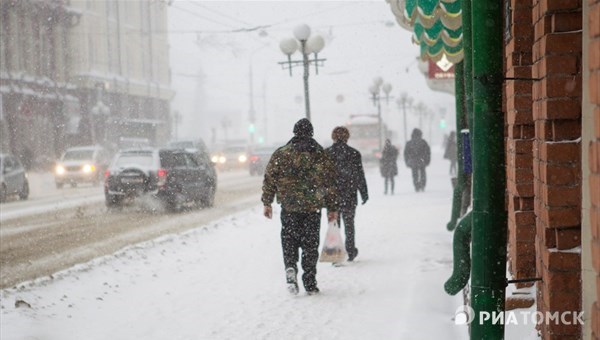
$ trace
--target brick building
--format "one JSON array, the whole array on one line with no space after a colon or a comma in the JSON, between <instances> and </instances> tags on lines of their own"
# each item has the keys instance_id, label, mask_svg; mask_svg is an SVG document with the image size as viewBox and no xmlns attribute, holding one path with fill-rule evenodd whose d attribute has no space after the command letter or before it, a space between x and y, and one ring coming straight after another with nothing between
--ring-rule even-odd
<instances>
[{"instance_id":1,"label":"brick building","mask_svg":"<svg viewBox=\"0 0 600 340\"><path fill-rule=\"evenodd\" d=\"M542 278L536 283L519 283L520 287L535 286L537 307L540 312L584 312L585 325L544 324L537 327L543 339L600 339L600 0L505 0L503 4L504 28L504 82L503 109L505 116L506 196L508 220L508 267L513 279ZM401 27L407 26L403 11L393 10L404 7L405 0L388 0Z\"/></svg>"},{"instance_id":2,"label":"brick building","mask_svg":"<svg viewBox=\"0 0 600 340\"><path fill-rule=\"evenodd\" d=\"M543 325L538 328L544 339L600 339L597 298L600 294L600 267L598 203L600 193L598 140L600 119L598 114L600 53L600 1L551 1L547 0L519 1L511 0L509 18L510 28L505 47L506 77L523 79L505 82L507 134L506 139L510 271L515 278L541 277L542 281L537 283L537 310L544 312L585 311L585 325Z\"/></svg>"}]
</instances>

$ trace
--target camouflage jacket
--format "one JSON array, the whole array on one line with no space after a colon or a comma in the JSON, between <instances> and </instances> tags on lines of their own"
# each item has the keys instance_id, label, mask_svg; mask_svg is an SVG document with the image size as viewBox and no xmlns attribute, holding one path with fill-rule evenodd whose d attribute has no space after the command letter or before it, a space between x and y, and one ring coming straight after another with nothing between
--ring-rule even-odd
<instances>
[{"instance_id":1,"label":"camouflage jacket","mask_svg":"<svg viewBox=\"0 0 600 340\"><path fill-rule=\"evenodd\" d=\"M264 178L262 201L265 205L270 205L276 196L283 209L290 212L307 212L320 211L324 206L330 211L338 211L338 199L335 185L336 174L335 165L320 145L313 138L302 138L294 137L289 143L274 152L267 166Z\"/></svg>"}]
</instances>

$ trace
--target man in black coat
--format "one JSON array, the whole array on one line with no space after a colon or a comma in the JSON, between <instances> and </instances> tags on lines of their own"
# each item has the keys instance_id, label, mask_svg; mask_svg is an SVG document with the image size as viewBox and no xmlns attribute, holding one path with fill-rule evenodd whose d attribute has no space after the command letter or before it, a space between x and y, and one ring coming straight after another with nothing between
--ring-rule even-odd
<instances>
[{"instance_id":1,"label":"man in black coat","mask_svg":"<svg viewBox=\"0 0 600 340\"><path fill-rule=\"evenodd\" d=\"M412 133L411 140L407 142L404 152L404 157L406 165L412 170L413 183L416 191L424 191L426 184L426 173L425 169L430 163L430 148L427 142L422 137L422 130L415 128Z\"/></svg>"},{"instance_id":2,"label":"man in black coat","mask_svg":"<svg viewBox=\"0 0 600 340\"><path fill-rule=\"evenodd\" d=\"M347 145L347 142L350 136L348 129L342 126L334 128L332 133L332 137L334 144L326 150L335 164L337 173L336 183L338 194L339 211L338 218L338 224L341 228L341 219L343 218L345 229L346 240L345 245L348 256L348 261L353 261L358 254L358 250L355 246L355 227L354 222L356 206L358 202L357 197L357 190L361 194L362 204L366 203L368 199L368 190L363 168L361 155L359 151Z\"/></svg>"}]
</instances>

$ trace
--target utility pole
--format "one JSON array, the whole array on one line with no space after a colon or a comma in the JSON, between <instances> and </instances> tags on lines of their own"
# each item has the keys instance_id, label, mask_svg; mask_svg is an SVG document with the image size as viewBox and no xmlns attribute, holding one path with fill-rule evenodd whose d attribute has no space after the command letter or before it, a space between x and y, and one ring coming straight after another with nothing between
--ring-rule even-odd
<instances>
[{"instance_id":1,"label":"utility pole","mask_svg":"<svg viewBox=\"0 0 600 340\"><path fill-rule=\"evenodd\" d=\"M250 134L250 145L254 144L255 124L255 116L256 114L254 106L254 102L253 79L253 70L252 63L251 61L249 68L249 88L249 119L250 125L248 129L248 130Z\"/></svg>"}]
</instances>

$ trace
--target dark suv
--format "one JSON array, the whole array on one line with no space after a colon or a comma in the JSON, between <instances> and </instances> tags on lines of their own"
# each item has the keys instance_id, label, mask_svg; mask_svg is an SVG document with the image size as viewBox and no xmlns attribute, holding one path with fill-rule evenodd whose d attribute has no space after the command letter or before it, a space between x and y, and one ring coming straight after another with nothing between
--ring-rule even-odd
<instances>
[{"instance_id":1,"label":"dark suv","mask_svg":"<svg viewBox=\"0 0 600 340\"><path fill-rule=\"evenodd\" d=\"M209 207L213 205L217 179L214 169L207 156L203 158L198 155L197 151L177 149L139 149L137 150L125 150L117 153L105 175L105 196L107 208L120 207L126 202L143 195L151 195L163 201L169 210L179 210L185 205L193 204L200 206Z\"/></svg>"}]
</instances>

